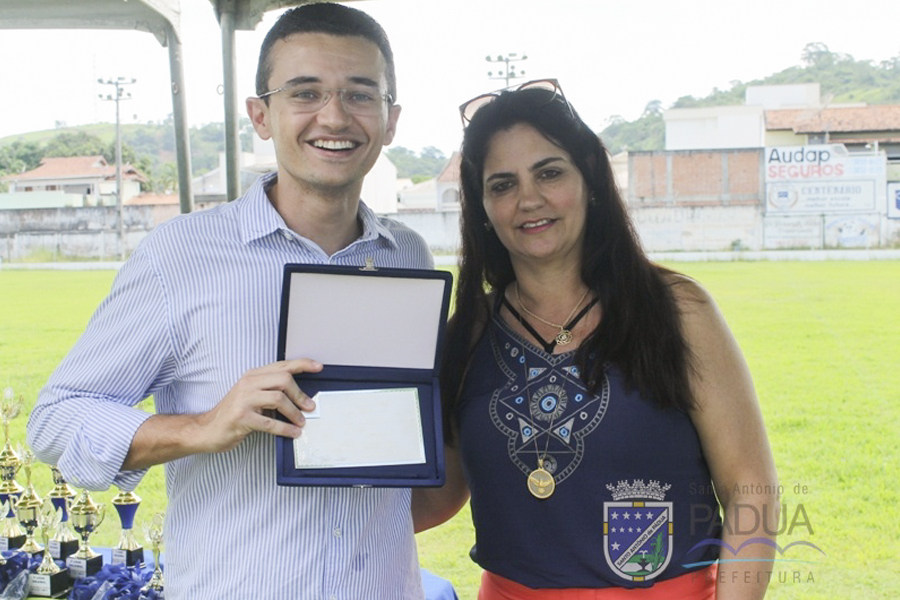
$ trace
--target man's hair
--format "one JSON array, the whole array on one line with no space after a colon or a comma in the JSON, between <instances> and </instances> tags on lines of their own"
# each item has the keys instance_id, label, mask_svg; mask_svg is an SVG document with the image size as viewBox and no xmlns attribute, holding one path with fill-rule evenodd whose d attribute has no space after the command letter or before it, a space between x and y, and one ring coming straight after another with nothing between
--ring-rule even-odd
<instances>
[{"instance_id":1,"label":"man's hair","mask_svg":"<svg viewBox=\"0 0 900 600\"><path fill-rule=\"evenodd\" d=\"M256 94L261 95L268 91L268 83L272 70L270 59L271 50L277 41L298 33L322 33L339 36L352 36L361 37L375 44L379 49L385 60L386 70L385 74L388 88L387 92L395 102L397 97L396 78L393 54L387 35L381 26L369 15L359 10L332 3L316 3L295 7L282 14L267 34L261 46L256 78Z\"/></svg>"}]
</instances>

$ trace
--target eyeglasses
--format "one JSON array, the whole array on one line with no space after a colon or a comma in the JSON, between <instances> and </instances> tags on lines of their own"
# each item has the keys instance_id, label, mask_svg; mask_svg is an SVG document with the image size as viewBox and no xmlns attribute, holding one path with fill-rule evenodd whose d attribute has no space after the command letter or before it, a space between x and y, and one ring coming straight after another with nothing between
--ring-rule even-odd
<instances>
[{"instance_id":1,"label":"eyeglasses","mask_svg":"<svg viewBox=\"0 0 900 600\"><path fill-rule=\"evenodd\" d=\"M365 87L329 90L306 84L289 84L259 95L258 99L264 99L277 93L284 92L291 107L297 112L308 113L316 112L326 106L333 96L338 95L345 112L359 116L374 116L380 114L383 101L392 106L394 100L390 94L382 94L375 90Z\"/></svg>"},{"instance_id":2,"label":"eyeglasses","mask_svg":"<svg viewBox=\"0 0 900 600\"><path fill-rule=\"evenodd\" d=\"M539 108L548 105L558 98L564 102L570 113L574 118L574 111L567 100L559 83L556 79L544 79L526 82L520 85L507 87L496 91L480 95L462 104L459 109L464 129L479 109L493 101L505 92L519 92L529 90L542 91L547 93L528 94L528 96L534 104L534 108Z\"/></svg>"}]
</instances>

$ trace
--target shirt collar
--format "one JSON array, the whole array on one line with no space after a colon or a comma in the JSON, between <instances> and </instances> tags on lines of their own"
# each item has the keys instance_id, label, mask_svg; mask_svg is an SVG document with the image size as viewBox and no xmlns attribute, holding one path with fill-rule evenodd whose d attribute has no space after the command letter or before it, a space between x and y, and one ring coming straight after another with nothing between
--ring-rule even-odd
<instances>
[{"instance_id":1,"label":"shirt collar","mask_svg":"<svg viewBox=\"0 0 900 600\"><path fill-rule=\"evenodd\" d=\"M241 204L239 221L243 243L248 244L256 240L280 231L290 231L280 214L274 209L265 191L275 184L277 177L277 171L261 175L251 186L239 201ZM364 202L360 201L358 215L362 223L363 229L362 235L353 243L373 241L380 237L384 238L393 248L397 248L397 242L393 234ZM300 235L296 237L303 239Z\"/></svg>"}]
</instances>

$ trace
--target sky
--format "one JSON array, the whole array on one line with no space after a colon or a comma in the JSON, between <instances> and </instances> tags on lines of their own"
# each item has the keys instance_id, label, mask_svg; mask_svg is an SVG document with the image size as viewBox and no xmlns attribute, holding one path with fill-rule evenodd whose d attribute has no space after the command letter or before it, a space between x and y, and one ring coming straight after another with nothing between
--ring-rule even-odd
<instances>
[{"instance_id":1,"label":"sky","mask_svg":"<svg viewBox=\"0 0 900 600\"><path fill-rule=\"evenodd\" d=\"M634 121L650 101L659 100L665 109L682 95L705 96L715 88L729 89L733 80L751 81L802 63L801 54L806 43L823 42L830 50L877 63L900 54L900 37L896 26L900 12L895 0L876 0L803 2L790 0L619 0L366 0L349 3L378 19L392 40L398 77L398 103L404 106L394 144L417 152L431 145L448 155L458 147L462 136L457 106L471 97L506 86L506 81L489 77L504 65L485 58L514 54L528 58L512 63L524 76L509 83L557 77L569 101L592 128L600 132L614 115ZM121 104L122 123L161 121L172 112L167 51L149 32L88 30L0 30L0 137L54 128L58 122L69 126L115 121L115 103L98 99L113 91L112 86L98 84L96 80L123 77L137 81L126 88L132 97ZM221 35L209 0L181 0L181 17L188 125L192 127L223 120ZM238 98L241 108L245 97L252 95L259 44L280 11L273 11L252 31L236 32Z\"/></svg>"}]
</instances>

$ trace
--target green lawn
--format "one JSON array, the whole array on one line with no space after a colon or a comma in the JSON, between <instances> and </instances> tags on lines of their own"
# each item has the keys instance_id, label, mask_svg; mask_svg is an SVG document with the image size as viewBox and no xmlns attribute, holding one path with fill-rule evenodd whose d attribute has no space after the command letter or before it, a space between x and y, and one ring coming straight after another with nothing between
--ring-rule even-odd
<instances>
[{"instance_id":1,"label":"green lawn","mask_svg":"<svg viewBox=\"0 0 900 600\"><path fill-rule=\"evenodd\" d=\"M782 547L794 541L810 541L826 554L797 545L789 549L773 567L769 598L900 598L900 500L896 485L900 480L900 369L894 367L900 346L900 320L894 314L900 306L900 261L807 263L789 262L669 264L700 280L717 299L747 357L754 376L784 490L784 532L778 540ZM31 271L0 271L0 387L11 386L25 397L26 408L10 427L13 442L23 443L26 414L47 377L77 337L113 279L113 272ZM453 582L461 600L475 599L480 570L466 556L474 540L467 509L447 524L419 536L421 564ZM138 514L138 523L165 506L163 469L153 468L136 492L145 500ZM113 545L119 535L113 512L95 537L97 545ZM48 469L39 466L33 479L42 497L50 489ZM94 494L95 500L107 502L116 491Z\"/></svg>"}]
</instances>

